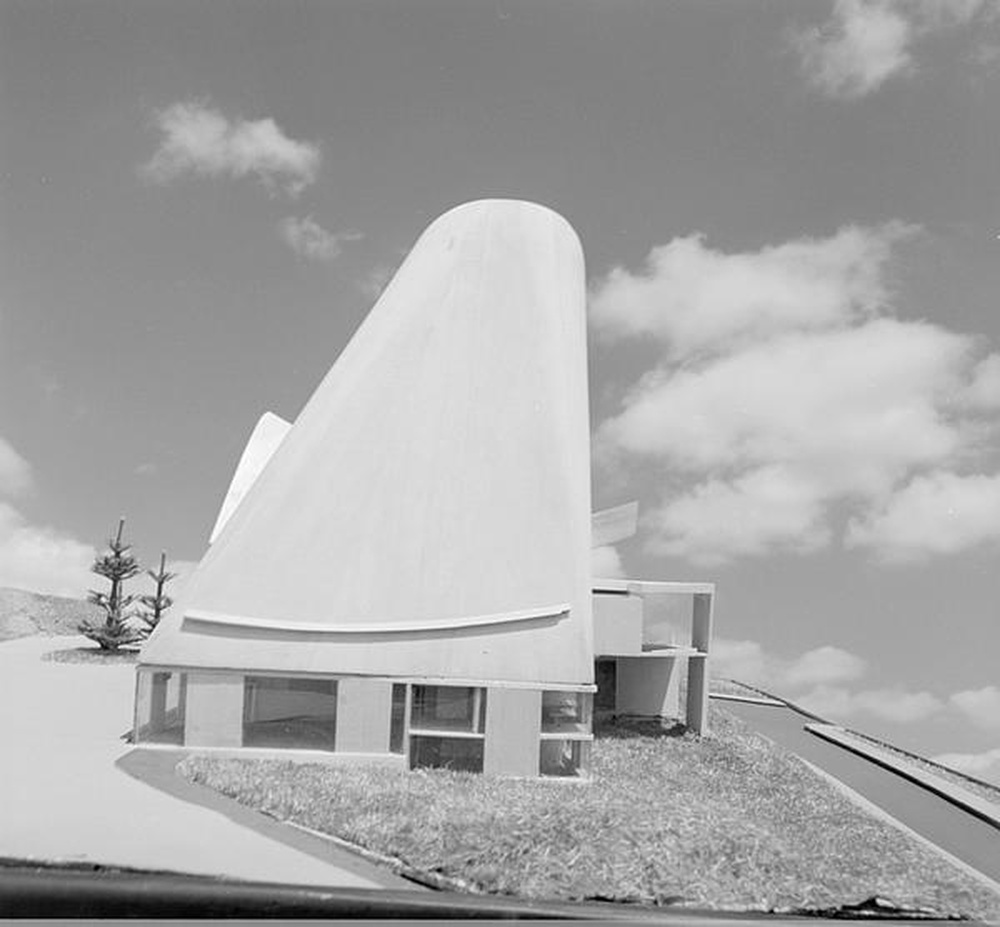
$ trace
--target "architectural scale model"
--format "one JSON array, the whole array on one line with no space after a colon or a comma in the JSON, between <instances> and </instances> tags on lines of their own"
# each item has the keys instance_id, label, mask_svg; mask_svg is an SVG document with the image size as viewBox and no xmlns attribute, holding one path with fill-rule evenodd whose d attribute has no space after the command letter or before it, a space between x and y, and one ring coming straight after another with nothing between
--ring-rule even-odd
<instances>
[{"instance_id":1,"label":"architectural scale model","mask_svg":"<svg viewBox=\"0 0 1000 927\"><path fill-rule=\"evenodd\" d=\"M713 585L593 579L590 548L620 541L636 531L635 503L592 515L583 252L573 229L553 211L524 201L486 200L452 209L428 228L293 424L267 412L250 436L212 531L210 545L177 602L142 649L137 670L135 738L138 745L169 745L202 750L447 767L513 776L587 776L594 711L677 717L680 671L687 666L686 724L698 732L705 728ZM662 595L685 604L692 631L682 646L676 642L676 611L651 605Z\"/></svg>"}]
</instances>

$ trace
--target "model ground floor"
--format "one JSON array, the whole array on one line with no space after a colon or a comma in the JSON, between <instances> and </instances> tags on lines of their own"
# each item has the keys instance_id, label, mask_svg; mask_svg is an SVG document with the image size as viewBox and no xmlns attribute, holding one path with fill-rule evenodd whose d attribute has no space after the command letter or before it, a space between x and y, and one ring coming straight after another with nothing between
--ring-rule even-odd
<instances>
[{"instance_id":1,"label":"model ground floor","mask_svg":"<svg viewBox=\"0 0 1000 927\"><path fill-rule=\"evenodd\" d=\"M142 666L138 671L134 731L137 744L164 744L221 751L306 752L330 761L378 760L410 767L440 767L510 776L585 777L588 771L592 730L593 686L546 690L497 684L455 684L451 681L401 680L371 677L274 674Z\"/></svg>"}]
</instances>

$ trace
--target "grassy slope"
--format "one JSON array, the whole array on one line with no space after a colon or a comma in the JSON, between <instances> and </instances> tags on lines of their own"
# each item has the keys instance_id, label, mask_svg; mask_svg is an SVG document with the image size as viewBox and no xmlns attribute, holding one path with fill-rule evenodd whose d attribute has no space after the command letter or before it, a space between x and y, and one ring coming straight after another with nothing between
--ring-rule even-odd
<instances>
[{"instance_id":1,"label":"grassy slope","mask_svg":"<svg viewBox=\"0 0 1000 927\"><path fill-rule=\"evenodd\" d=\"M181 769L186 775L277 817L330 833L418 868L467 881L481 890L541 898L609 897L653 902L679 896L689 903L718 908L822 907L857 901L876 893L902 903L986 918L1000 918L1000 897L884 822L871 818L797 761L714 707L711 736L701 739L653 730L609 729L594 744L592 784L508 780L442 771L401 772L371 767L335 767L266 761L187 759Z\"/></svg>"}]
</instances>

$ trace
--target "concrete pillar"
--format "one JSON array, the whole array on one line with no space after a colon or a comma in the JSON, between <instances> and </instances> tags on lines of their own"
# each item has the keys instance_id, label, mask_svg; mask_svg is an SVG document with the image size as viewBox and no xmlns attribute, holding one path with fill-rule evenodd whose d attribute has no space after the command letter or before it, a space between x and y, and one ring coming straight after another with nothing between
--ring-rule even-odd
<instances>
[{"instance_id":1,"label":"concrete pillar","mask_svg":"<svg viewBox=\"0 0 1000 927\"><path fill-rule=\"evenodd\" d=\"M695 594L693 608L691 646L707 655L689 660L687 691L686 722L689 729L701 734L707 731L709 677L708 656L712 632L714 595L709 594Z\"/></svg>"},{"instance_id":2,"label":"concrete pillar","mask_svg":"<svg viewBox=\"0 0 1000 927\"><path fill-rule=\"evenodd\" d=\"M616 713L652 716L679 717L679 675L676 657L656 656L637 657L619 656L617 660L617 674Z\"/></svg>"},{"instance_id":3,"label":"concrete pillar","mask_svg":"<svg viewBox=\"0 0 1000 927\"><path fill-rule=\"evenodd\" d=\"M171 674L163 672L154 672L152 676L152 686L150 700L149 729L152 734L162 731L166 724L167 699L168 685Z\"/></svg>"},{"instance_id":4,"label":"concrete pillar","mask_svg":"<svg viewBox=\"0 0 1000 927\"><path fill-rule=\"evenodd\" d=\"M539 749L541 718L541 692L537 690L506 688L489 688L487 696L486 723L484 758L484 772L489 774L513 776L536 777L539 772Z\"/></svg>"},{"instance_id":5,"label":"concrete pillar","mask_svg":"<svg viewBox=\"0 0 1000 927\"><path fill-rule=\"evenodd\" d=\"M388 753L389 749L392 697L392 683L386 680L363 678L340 678L337 685L337 711L336 752L341 753Z\"/></svg>"},{"instance_id":6,"label":"concrete pillar","mask_svg":"<svg viewBox=\"0 0 1000 927\"><path fill-rule=\"evenodd\" d=\"M244 687L243 677L238 674L225 674L189 672L187 683L187 703L185 715L185 746L198 747L242 747Z\"/></svg>"}]
</instances>

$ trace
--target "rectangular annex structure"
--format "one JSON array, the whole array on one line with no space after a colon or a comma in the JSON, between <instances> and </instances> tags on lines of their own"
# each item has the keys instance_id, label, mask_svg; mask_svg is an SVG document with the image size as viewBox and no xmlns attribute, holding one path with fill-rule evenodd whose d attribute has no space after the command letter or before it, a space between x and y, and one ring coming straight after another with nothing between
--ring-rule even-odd
<instances>
[{"instance_id":1,"label":"rectangular annex structure","mask_svg":"<svg viewBox=\"0 0 1000 927\"><path fill-rule=\"evenodd\" d=\"M565 220L544 207L518 201L481 201L460 206L438 219L425 231L373 309L292 425L268 413L258 424L237 469L206 552L179 600L142 649L137 681L136 741L249 752L284 750L333 759L380 758L387 762L527 776L584 774L588 764L594 679L590 574L590 484L584 265L578 238Z\"/></svg>"}]
</instances>

